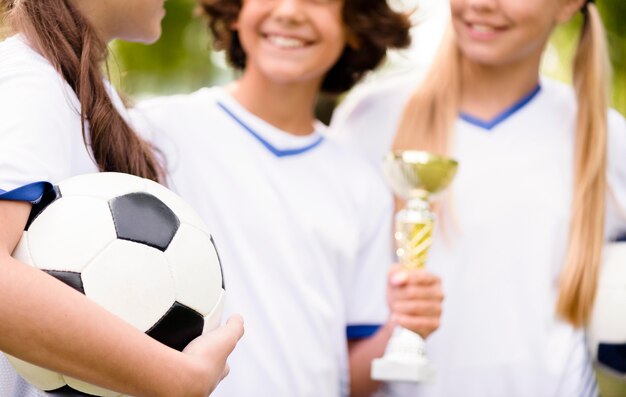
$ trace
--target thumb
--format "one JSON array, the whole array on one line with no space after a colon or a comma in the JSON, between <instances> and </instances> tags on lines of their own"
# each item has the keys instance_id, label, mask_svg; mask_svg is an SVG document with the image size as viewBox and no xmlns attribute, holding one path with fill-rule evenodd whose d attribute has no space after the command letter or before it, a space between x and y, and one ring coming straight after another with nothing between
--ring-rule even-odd
<instances>
[{"instance_id":1,"label":"thumb","mask_svg":"<svg viewBox=\"0 0 626 397\"><path fill-rule=\"evenodd\" d=\"M238 341L240 340L244 333L243 318L239 315L232 315L227 321L225 325L213 331L208 334L218 346L217 353L222 355L220 357L225 359L234 349Z\"/></svg>"},{"instance_id":2,"label":"thumb","mask_svg":"<svg viewBox=\"0 0 626 397\"><path fill-rule=\"evenodd\" d=\"M193 341L183 350L190 353L196 352L198 354L207 355L223 361L232 353L237 343L244 333L243 321L240 315L234 315L222 326L214 330L204 334Z\"/></svg>"}]
</instances>

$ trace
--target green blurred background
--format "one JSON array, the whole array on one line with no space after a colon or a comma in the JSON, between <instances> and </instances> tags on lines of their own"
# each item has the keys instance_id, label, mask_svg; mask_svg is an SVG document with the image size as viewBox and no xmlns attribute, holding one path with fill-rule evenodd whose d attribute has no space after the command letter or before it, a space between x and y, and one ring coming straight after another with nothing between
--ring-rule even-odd
<instances>
[{"instance_id":1,"label":"green blurred background","mask_svg":"<svg viewBox=\"0 0 626 397\"><path fill-rule=\"evenodd\" d=\"M200 18L195 16L195 0L171 0L166 2L167 15L163 22L163 36L156 44L150 46L121 42L114 42L111 47L110 71L114 83L130 96L136 98L147 96L193 91L199 87L223 83L233 78L233 73L229 71L222 53L213 53L210 48L210 40L205 27ZM597 3L606 25L611 52L611 59L614 71L612 96L613 106L626 116L626 0L602 0ZM549 62L544 62L546 74L564 81L571 81L570 64L582 18L579 16L569 23L557 29L552 40ZM423 2L440 0L420 0Z\"/></svg>"}]
</instances>

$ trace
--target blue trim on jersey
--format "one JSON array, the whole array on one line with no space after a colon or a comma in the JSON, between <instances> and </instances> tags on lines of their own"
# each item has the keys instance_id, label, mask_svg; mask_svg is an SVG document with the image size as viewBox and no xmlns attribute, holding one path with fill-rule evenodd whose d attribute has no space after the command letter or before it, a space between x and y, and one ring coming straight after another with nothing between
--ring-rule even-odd
<instances>
[{"instance_id":1,"label":"blue trim on jersey","mask_svg":"<svg viewBox=\"0 0 626 397\"><path fill-rule=\"evenodd\" d=\"M217 101L217 105L223 110L236 122L246 131L262 144L268 150L277 157L283 157L301 154L310 150L316 147L324 140L324 136L320 136L319 139L304 147L293 149L278 149L268 142L240 119L229 109L225 105Z\"/></svg>"},{"instance_id":2,"label":"blue trim on jersey","mask_svg":"<svg viewBox=\"0 0 626 397\"><path fill-rule=\"evenodd\" d=\"M532 91L510 107L492 119L488 121L483 120L460 111L459 117L463 120L473 125L486 130L491 130L510 117L529 103L541 90L541 85L538 84Z\"/></svg>"},{"instance_id":3,"label":"blue trim on jersey","mask_svg":"<svg viewBox=\"0 0 626 397\"><path fill-rule=\"evenodd\" d=\"M41 181L22 186L18 188L14 189L10 191L0 190L0 200L4 200L21 201L29 202L33 204L37 203L41 199L45 192L49 190L52 186L52 184L48 182Z\"/></svg>"},{"instance_id":4,"label":"blue trim on jersey","mask_svg":"<svg viewBox=\"0 0 626 397\"><path fill-rule=\"evenodd\" d=\"M369 337L376 333L381 326L382 325L353 325L351 326L347 326L346 331L346 335L348 340L356 339L360 339Z\"/></svg>"},{"instance_id":5,"label":"blue trim on jersey","mask_svg":"<svg viewBox=\"0 0 626 397\"><path fill-rule=\"evenodd\" d=\"M623 234L617 237L616 242L626 242L626 233Z\"/></svg>"}]
</instances>

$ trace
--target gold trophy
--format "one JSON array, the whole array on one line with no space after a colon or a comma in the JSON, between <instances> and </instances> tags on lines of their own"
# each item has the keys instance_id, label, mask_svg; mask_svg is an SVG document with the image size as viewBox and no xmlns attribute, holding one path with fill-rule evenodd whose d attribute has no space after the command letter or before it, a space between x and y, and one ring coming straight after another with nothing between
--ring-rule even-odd
<instances>
[{"instance_id":1,"label":"gold trophy","mask_svg":"<svg viewBox=\"0 0 626 397\"><path fill-rule=\"evenodd\" d=\"M399 151L389 153L385 158L383 169L386 177L396 195L406 200L406 206L395 215L395 229L396 253L402 266L408 269L420 268L424 267L431 242L436 216L429 206L429 199L437 193L442 191L450 184L456 173L459 164L455 160L421 151ZM374 360L372 364L372 379L382 381L428 382L433 380L435 372L425 353L423 337L398 325L392 335L383 357Z\"/></svg>"}]
</instances>

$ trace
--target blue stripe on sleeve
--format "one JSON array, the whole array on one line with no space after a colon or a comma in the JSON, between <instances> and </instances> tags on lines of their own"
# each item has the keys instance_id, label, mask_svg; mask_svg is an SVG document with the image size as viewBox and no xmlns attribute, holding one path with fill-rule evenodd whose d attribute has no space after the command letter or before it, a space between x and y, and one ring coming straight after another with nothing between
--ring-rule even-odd
<instances>
[{"instance_id":1,"label":"blue stripe on sleeve","mask_svg":"<svg viewBox=\"0 0 626 397\"><path fill-rule=\"evenodd\" d=\"M46 191L52 188L52 184L48 182L44 182L43 181L29 184L9 191L5 191L0 188L0 200L24 201L29 202L34 204L40 201Z\"/></svg>"},{"instance_id":2,"label":"blue stripe on sleeve","mask_svg":"<svg viewBox=\"0 0 626 397\"><path fill-rule=\"evenodd\" d=\"M381 325L350 325L352 326L347 326L346 331L346 335L349 340L366 338L371 336L377 332Z\"/></svg>"}]
</instances>

